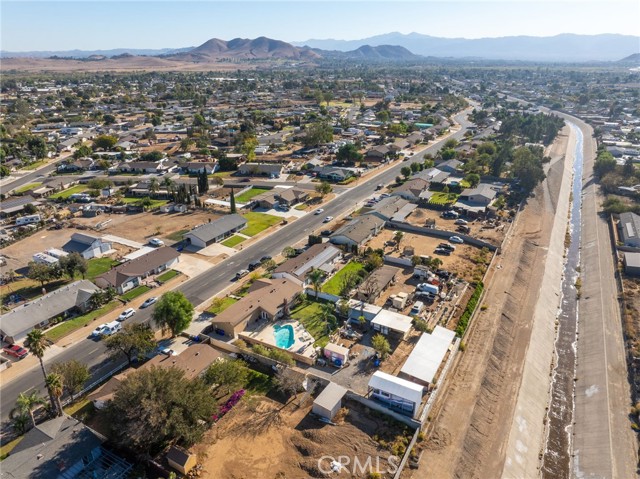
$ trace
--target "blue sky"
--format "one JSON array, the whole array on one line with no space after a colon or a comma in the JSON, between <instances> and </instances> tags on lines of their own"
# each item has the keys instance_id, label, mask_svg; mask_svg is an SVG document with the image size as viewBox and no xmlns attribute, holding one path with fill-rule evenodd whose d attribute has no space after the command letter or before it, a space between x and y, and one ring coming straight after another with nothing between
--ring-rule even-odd
<instances>
[{"instance_id":1,"label":"blue sky","mask_svg":"<svg viewBox=\"0 0 640 479\"><path fill-rule=\"evenodd\" d=\"M357 39L394 31L405 33L416 32L435 36L475 38L517 35L549 36L561 33L595 34L602 33L616 33L640 35L640 0L610 0L606 1L572 0L562 2L507 0L489 2L480 0L414 1L319 1L307 0L285 1L152 1L46 1L0 0L0 49L11 51L132 48L174 48L198 45L213 37L228 40L237 37L253 38L263 36L289 41L300 41L314 38Z\"/></svg>"}]
</instances>

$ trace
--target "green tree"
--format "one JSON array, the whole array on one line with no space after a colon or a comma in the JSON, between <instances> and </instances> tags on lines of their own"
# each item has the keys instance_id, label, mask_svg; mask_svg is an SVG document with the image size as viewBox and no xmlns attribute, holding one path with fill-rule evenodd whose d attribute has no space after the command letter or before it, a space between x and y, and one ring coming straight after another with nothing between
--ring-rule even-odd
<instances>
[{"instance_id":1,"label":"green tree","mask_svg":"<svg viewBox=\"0 0 640 479\"><path fill-rule=\"evenodd\" d=\"M512 174L520 180L520 184L527 193L531 192L546 176L543 169L540 159L536 158L529 148L521 147L514 151L514 160L512 166Z\"/></svg>"},{"instance_id":2,"label":"green tree","mask_svg":"<svg viewBox=\"0 0 640 479\"><path fill-rule=\"evenodd\" d=\"M216 408L216 404L206 384L200 379L190 380L184 377L184 372L176 368L161 368L153 367L129 374L121 383L107 409L108 422L110 429L109 435L116 444L144 455L153 455L171 443L181 443L188 447L200 440L207 429Z\"/></svg>"},{"instance_id":3,"label":"green tree","mask_svg":"<svg viewBox=\"0 0 640 479\"><path fill-rule=\"evenodd\" d=\"M325 276L325 273L321 270L317 268L313 268L307 272L306 277L311 283L313 287L315 295L316 301L318 298L318 294L320 286L322 283Z\"/></svg>"},{"instance_id":4,"label":"green tree","mask_svg":"<svg viewBox=\"0 0 640 479\"><path fill-rule=\"evenodd\" d=\"M69 278L73 279L77 273L81 274L84 279L88 269L88 262L82 255L77 252L73 252L68 255L64 257L60 258L58 263L59 267Z\"/></svg>"},{"instance_id":5,"label":"green tree","mask_svg":"<svg viewBox=\"0 0 640 479\"><path fill-rule=\"evenodd\" d=\"M408 166L403 166L400 171L406 180L407 179L411 176L412 172L411 168Z\"/></svg>"},{"instance_id":6,"label":"green tree","mask_svg":"<svg viewBox=\"0 0 640 479\"><path fill-rule=\"evenodd\" d=\"M598 177L602 177L611 172L615 171L617 163L615 159L611 153L607 151L601 151L598 155L595 161L594 166L594 172Z\"/></svg>"},{"instance_id":7,"label":"green tree","mask_svg":"<svg viewBox=\"0 0 640 479\"><path fill-rule=\"evenodd\" d=\"M480 177L478 174L474 173L469 173L471 174L466 175L464 179L469 183L472 188L477 186L480 182Z\"/></svg>"},{"instance_id":8,"label":"green tree","mask_svg":"<svg viewBox=\"0 0 640 479\"><path fill-rule=\"evenodd\" d=\"M4 178L10 175L11 171L6 165L2 164L1 166L0 164L0 178Z\"/></svg>"},{"instance_id":9,"label":"green tree","mask_svg":"<svg viewBox=\"0 0 640 479\"><path fill-rule=\"evenodd\" d=\"M347 164L354 164L363 160L363 154L359 152L357 146L352 143L347 143L339 148L337 153L336 158L339 162Z\"/></svg>"},{"instance_id":10,"label":"green tree","mask_svg":"<svg viewBox=\"0 0 640 479\"><path fill-rule=\"evenodd\" d=\"M135 324L128 324L123 327L121 331L113 335L109 336L105 339L105 345L110 356L115 357L122 355L127 359L129 366L133 365L134 360L141 360L155 348L155 339L153 330L147 324L139 323Z\"/></svg>"},{"instance_id":11,"label":"green tree","mask_svg":"<svg viewBox=\"0 0 640 479\"><path fill-rule=\"evenodd\" d=\"M378 254L374 252L368 254L366 258L365 265L365 269L370 272L380 267L383 263L383 258Z\"/></svg>"},{"instance_id":12,"label":"green tree","mask_svg":"<svg viewBox=\"0 0 640 479\"><path fill-rule=\"evenodd\" d=\"M184 330L190 325L194 311L193 305L189 301L180 291L170 291L162 295L162 296L156 304L152 316L153 321L164 330L169 330L174 337Z\"/></svg>"},{"instance_id":13,"label":"green tree","mask_svg":"<svg viewBox=\"0 0 640 479\"><path fill-rule=\"evenodd\" d=\"M27 142L27 147L32 154L38 159L41 159L45 157L47 153L47 148L45 139L43 137L35 136L31 136Z\"/></svg>"},{"instance_id":14,"label":"green tree","mask_svg":"<svg viewBox=\"0 0 640 479\"><path fill-rule=\"evenodd\" d=\"M109 114L105 114L104 116L103 114L103 121L104 125L110 125L115 123L116 121L116 117L113 115Z\"/></svg>"},{"instance_id":15,"label":"green tree","mask_svg":"<svg viewBox=\"0 0 640 479\"><path fill-rule=\"evenodd\" d=\"M46 381L47 376L47 372L44 365L43 358L45 352L49 345L48 341L41 330L35 329L27 334L26 341L26 347L34 356L38 358L43 376ZM52 411L56 411L56 403L51 391L48 389Z\"/></svg>"},{"instance_id":16,"label":"green tree","mask_svg":"<svg viewBox=\"0 0 640 479\"><path fill-rule=\"evenodd\" d=\"M75 359L69 360L70 361L55 363L52 367L52 372L58 374L62 379L64 388L71 398L72 402L74 399L74 395L81 391L83 386L90 377L89 369L86 365Z\"/></svg>"},{"instance_id":17,"label":"green tree","mask_svg":"<svg viewBox=\"0 0 640 479\"><path fill-rule=\"evenodd\" d=\"M376 352L380 355L382 359L386 358L391 352L391 348L387 338L380 334L376 334L372 339L372 346Z\"/></svg>"},{"instance_id":18,"label":"green tree","mask_svg":"<svg viewBox=\"0 0 640 479\"><path fill-rule=\"evenodd\" d=\"M331 184L325 181L323 181L318 184L317 184L315 188L316 192L320 194L323 199L325 196L333 191L333 188Z\"/></svg>"},{"instance_id":19,"label":"green tree","mask_svg":"<svg viewBox=\"0 0 640 479\"><path fill-rule=\"evenodd\" d=\"M241 360L223 359L212 363L205 372L203 378L207 384L221 388L228 394L233 390L242 387L248 382L249 374L249 370L245 363Z\"/></svg>"},{"instance_id":20,"label":"green tree","mask_svg":"<svg viewBox=\"0 0 640 479\"><path fill-rule=\"evenodd\" d=\"M100 135L95 138L93 145L93 149L102 149L106 151L110 150L117 144L118 140L117 136L111 135Z\"/></svg>"},{"instance_id":21,"label":"green tree","mask_svg":"<svg viewBox=\"0 0 640 479\"><path fill-rule=\"evenodd\" d=\"M237 208L236 204L234 191L232 187L231 189L230 196L230 213L233 214L237 213Z\"/></svg>"},{"instance_id":22,"label":"green tree","mask_svg":"<svg viewBox=\"0 0 640 479\"><path fill-rule=\"evenodd\" d=\"M287 258L291 258L295 256L296 256L295 250L294 248L290 246L287 246L283 249L282 254L283 256Z\"/></svg>"},{"instance_id":23,"label":"green tree","mask_svg":"<svg viewBox=\"0 0 640 479\"><path fill-rule=\"evenodd\" d=\"M245 156L246 160L250 162L254 160L256 156L255 149L259 145L257 138L254 136L247 136L244 140L240 148L240 150L243 154Z\"/></svg>"},{"instance_id":24,"label":"green tree","mask_svg":"<svg viewBox=\"0 0 640 479\"><path fill-rule=\"evenodd\" d=\"M91 147L85 144L82 144L74 151L73 156L74 159L77 159L85 157L92 155L93 151Z\"/></svg>"},{"instance_id":25,"label":"green tree","mask_svg":"<svg viewBox=\"0 0 640 479\"><path fill-rule=\"evenodd\" d=\"M14 416L16 412L19 414L24 415L29 417L31 421L32 427L36 427L34 412L40 406L46 404L46 400L39 395L37 391L32 391L29 393L20 393L16 401L16 407L10 416Z\"/></svg>"},{"instance_id":26,"label":"green tree","mask_svg":"<svg viewBox=\"0 0 640 479\"><path fill-rule=\"evenodd\" d=\"M54 411L56 416L63 416L63 410L61 402L61 398L64 389L62 377L58 374L54 373L51 373L46 376L45 380L45 384L47 388L54 400Z\"/></svg>"},{"instance_id":27,"label":"green tree","mask_svg":"<svg viewBox=\"0 0 640 479\"><path fill-rule=\"evenodd\" d=\"M302 140L304 147L312 147L320 144L332 142L333 136L333 130L332 126L325 122L320 122L318 123L313 123L307 126L305 130L305 135Z\"/></svg>"},{"instance_id":28,"label":"green tree","mask_svg":"<svg viewBox=\"0 0 640 479\"><path fill-rule=\"evenodd\" d=\"M396 247L399 251L400 245L404 237L404 233L401 231L396 231L394 234L394 240L396 243Z\"/></svg>"},{"instance_id":29,"label":"green tree","mask_svg":"<svg viewBox=\"0 0 640 479\"><path fill-rule=\"evenodd\" d=\"M47 264L43 264L31 262L28 269L26 276L30 279L35 281L39 281L42 288L47 283L55 279L59 279L61 275L61 270L56 266L52 266Z\"/></svg>"}]
</instances>

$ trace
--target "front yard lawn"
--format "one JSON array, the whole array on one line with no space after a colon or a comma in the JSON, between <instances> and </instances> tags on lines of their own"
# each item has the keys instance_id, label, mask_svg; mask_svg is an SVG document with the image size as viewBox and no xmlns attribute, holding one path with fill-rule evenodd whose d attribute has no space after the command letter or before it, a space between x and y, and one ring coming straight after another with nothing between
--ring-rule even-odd
<instances>
[{"instance_id":1,"label":"front yard lawn","mask_svg":"<svg viewBox=\"0 0 640 479\"><path fill-rule=\"evenodd\" d=\"M236 202L242 203L246 203L250 201L253 197L271 190L264 188L251 187L252 188L239 195L235 197Z\"/></svg>"},{"instance_id":2,"label":"front yard lawn","mask_svg":"<svg viewBox=\"0 0 640 479\"><path fill-rule=\"evenodd\" d=\"M35 183L30 183L18 188L13 192L16 194L20 194L32 189L34 189L42 185L42 182L33 182Z\"/></svg>"},{"instance_id":3,"label":"front yard lawn","mask_svg":"<svg viewBox=\"0 0 640 479\"><path fill-rule=\"evenodd\" d=\"M248 224L246 228L242 230L242 233L248 236L253 236L278 223L282 221L282 218L275 216L266 214L264 213L250 212L241 216L248 220Z\"/></svg>"},{"instance_id":4,"label":"front yard lawn","mask_svg":"<svg viewBox=\"0 0 640 479\"><path fill-rule=\"evenodd\" d=\"M221 243L225 246L233 248L234 247L244 241L245 241L246 238L236 235L234 235L229 238Z\"/></svg>"},{"instance_id":5,"label":"front yard lawn","mask_svg":"<svg viewBox=\"0 0 640 479\"><path fill-rule=\"evenodd\" d=\"M341 269L322 286L322 291L326 293L331 294L338 296L341 294L341 290L343 286L343 278L349 274L356 273L365 268L363 264L356 262L352 261L348 263Z\"/></svg>"},{"instance_id":6,"label":"front yard lawn","mask_svg":"<svg viewBox=\"0 0 640 479\"><path fill-rule=\"evenodd\" d=\"M88 269L86 275L87 279L94 280L98 276L110 270L114 266L118 264L118 262L110 258L106 257L100 258L93 258L88 260Z\"/></svg>"},{"instance_id":7,"label":"front yard lawn","mask_svg":"<svg viewBox=\"0 0 640 479\"><path fill-rule=\"evenodd\" d=\"M238 301L237 299L230 297L222 298L222 301L218 301L215 298L210 308L206 311L216 315L221 313L230 306Z\"/></svg>"},{"instance_id":8,"label":"front yard lawn","mask_svg":"<svg viewBox=\"0 0 640 479\"><path fill-rule=\"evenodd\" d=\"M151 204L146 208L150 209L154 209L163 206L169 202L168 200L151 199ZM121 201L125 204L140 204L144 198L139 198L122 198Z\"/></svg>"},{"instance_id":9,"label":"front yard lawn","mask_svg":"<svg viewBox=\"0 0 640 479\"><path fill-rule=\"evenodd\" d=\"M322 303L310 302L304 302L292 309L291 318L298 320L315 340L314 346L319 347L323 347L329 342L329 338L327 328L327 324L322 318Z\"/></svg>"},{"instance_id":10,"label":"front yard lawn","mask_svg":"<svg viewBox=\"0 0 640 479\"><path fill-rule=\"evenodd\" d=\"M183 240L183 236L184 234L189 232L191 230L187 229L181 229L165 236L164 237L169 240L178 242Z\"/></svg>"},{"instance_id":11,"label":"front yard lawn","mask_svg":"<svg viewBox=\"0 0 640 479\"><path fill-rule=\"evenodd\" d=\"M129 301L134 299L150 290L151 288L145 285L141 285L139 286L134 288L119 297L123 300L128 301Z\"/></svg>"},{"instance_id":12,"label":"front yard lawn","mask_svg":"<svg viewBox=\"0 0 640 479\"><path fill-rule=\"evenodd\" d=\"M84 185L75 185L75 186L49 196L49 198L54 200L59 199L67 199L73 194L81 193L87 190L87 187Z\"/></svg>"},{"instance_id":13,"label":"front yard lawn","mask_svg":"<svg viewBox=\"0 0 640 479\"><path fill-rule=\"evenodd\" d=\"M119 301L113 301L98 309L85 314L63 322L46 332L45 336L53 342L56 342L65 336L78 329L87 325L95 319L100 317L108 313L113 310L121 304Z\"/></svg>"},{"instance_id":14,"label":"front yard lawn","mask_svg":"<svg viewBox=\"0 0 640 479\"><path fill-rule=\"evenodd\" d=\"M159 282L164 283L177 276L181 273L180 272L173 270L169 270L156 277L156 280Z\"/></svg>"}]
</instances>

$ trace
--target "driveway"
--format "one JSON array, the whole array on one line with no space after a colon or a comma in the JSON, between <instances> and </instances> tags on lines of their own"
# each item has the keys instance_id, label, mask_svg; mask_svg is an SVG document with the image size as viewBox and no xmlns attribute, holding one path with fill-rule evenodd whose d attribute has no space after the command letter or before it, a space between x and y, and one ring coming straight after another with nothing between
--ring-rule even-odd
<instances>
[{"instance_id":1,"label":"driveway","mask_svg":"<svg viewBox=\"0 0 640 479\"><path fill-rule=\"evenodd\" d=\"M186 254L181 254L180 257L180 261L172 266L172 269L179 271L189 277L194 277L210 268L211 264L207 261L196 257L194 255Z\"/></svg>"}]
</instances>

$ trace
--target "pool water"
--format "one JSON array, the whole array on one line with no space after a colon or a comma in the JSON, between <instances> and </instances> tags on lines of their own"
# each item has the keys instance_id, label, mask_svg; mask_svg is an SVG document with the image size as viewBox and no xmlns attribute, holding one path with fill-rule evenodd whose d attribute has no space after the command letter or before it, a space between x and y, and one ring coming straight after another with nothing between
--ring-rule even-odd
<instances>
[{"instance_id":1,"label":"pool water","mask_svg":"<svg viewBox=\"0 0 640 479\"><path fill-rule=\"evenodd\" d=\"M275 342L276 346L283 349L287 349L293 345L295 341L293 327L290 325L278 326L280 325L274 325L274 332Z\"/></svg>"}]
</instances>

